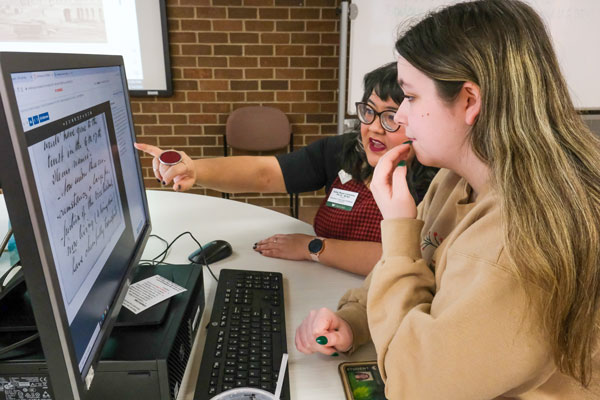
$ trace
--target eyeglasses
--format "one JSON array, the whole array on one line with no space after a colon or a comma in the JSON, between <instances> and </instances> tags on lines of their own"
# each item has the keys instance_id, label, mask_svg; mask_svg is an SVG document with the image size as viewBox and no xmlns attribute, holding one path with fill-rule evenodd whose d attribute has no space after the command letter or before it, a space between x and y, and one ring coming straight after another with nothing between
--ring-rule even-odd
<instances>
[{"instance_id":1,"label":"eyeglasses","mask_svg":"<svg viewBox=\"0 0 600 400\"><path fill-rule=\"evenodd\" d=\"M358 117L361 122L368 125L372 124L375 120L376 117L379 117L381 125L385 131L392 132L396 132L400 128L400 124L394 121L394 116L396 112L391 110L385 110L381 112L377 112L373 107L366 103L362 102L355 103Z\"/></svg>"}]
</instances>

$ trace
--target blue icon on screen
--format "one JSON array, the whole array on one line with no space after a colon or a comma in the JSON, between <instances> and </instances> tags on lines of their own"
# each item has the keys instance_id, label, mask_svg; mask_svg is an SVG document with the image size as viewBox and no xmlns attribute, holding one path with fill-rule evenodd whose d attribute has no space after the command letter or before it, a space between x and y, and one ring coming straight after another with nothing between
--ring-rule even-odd
<instances>
[{"instance_id":1,"label":"blue icon on screen","mask_svg":"<svg viewBox=\"0 0 600 400\"><path fill-rule=\"evenodd\" d=\"M49 120L49 114L50 113L46 112L38 115L40 124L41 123L45 122Z\"/></svg>"},{"instance_id":2,"label":"blue icon on screen","mask_svg":"<svg viewBox=\"0 0 600 400\"><path fill-rule=\"evenodd\" d=\"M34 122L33 124L33 119L32 117L28 117L29 126L33 126Z\"/></svg>"},{"instance_id":3,"label":"blue icon on screen","mask_svg":"<svg viewBox=\"0 0 600 400\"><path fill-rule=\"evenodd\" d=\"M35 125L39 124L39 119L37 115L36 115L34 116L33 117L33 121Z\"/></svg>"}]
</instances>

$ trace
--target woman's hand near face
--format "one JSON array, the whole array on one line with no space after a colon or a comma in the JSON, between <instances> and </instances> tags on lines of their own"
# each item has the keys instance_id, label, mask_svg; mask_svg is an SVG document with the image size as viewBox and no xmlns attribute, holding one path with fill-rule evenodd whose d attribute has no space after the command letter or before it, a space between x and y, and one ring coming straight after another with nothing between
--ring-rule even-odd
<instances>
[{"instance_id":1,"label":"woman's hand near face","mask_svg":"<svg viewBox=\"0 0 600 400\"><path fill-rule=\"evenodd\" d=\"M403 144L393 148L380 158L374 171L370 189L384 219L409 218L416 218L417 214L417 210L415 202L409 190L406 178L407 171L406 160L410 151L410 144ZM404 160L404 165L397 165Z\"/></svg>"},{"instance_id":2,"label":"woman's hand near face","mask_svg":"<svg viewBox=\"0 0 600 400\"><path fill-rule=\"evenodd\" d=\"M173 190L178 191L185 191L191 189L196 181L196 170L193 160L182 151L177 151L182 157L181 162L171 166L160 163L158 158L164 150L151 145L140 143L134 143L134 146L139 150L153 156L152 165L155 177L161 182L166 185L173 184Z\"/></svg>"},{"instance_id":3,"label":"woman's hand near face","mask_svg":"<svg viewBox=\"0 0 600 400\"><path fill-rule=\"evenodd\" d=\"M308 244L315 237L310 235L300 234L278 234L262 240L256 243L254 247L255 251L259 252L263 255L268 257L295 260L311 260L308 248Z\"/></svg>"},{"instance_id":4,"label":"woman's hand near face","mask_svg":"<svg viewBox=\"0 0 600 400\"><path fill-rule=\"evenodd\" d=\"M296 330L295 343L297 350L306 354L317 352L328 355L332 355L338 352L346 352L351 348L353 341L353 333L348 323L339 317L332 311L326 308L322 308L318 310L312 310Z\"/></svg>"}]
</instances>

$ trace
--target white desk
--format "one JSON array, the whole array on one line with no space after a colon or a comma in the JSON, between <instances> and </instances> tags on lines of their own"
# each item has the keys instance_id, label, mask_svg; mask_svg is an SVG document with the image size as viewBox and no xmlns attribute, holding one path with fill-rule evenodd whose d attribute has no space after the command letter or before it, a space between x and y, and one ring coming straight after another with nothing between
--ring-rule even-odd
<instances>
[{"instance_id":1,"label":"white desk","mask_svg":"<svg viewBox=\"0 0 600 400\"><path fill-rule=\"evenodd\" d=\"M224 239L233 246L233 255L213 265L212 269L217 277L221 268L228 268L273 271L282 272L284 279L287 346L289 355L290 394L293 400L316 399L345 400L337 367L340 362L349 360L345 356L333 357L317 354L305 355L297 351L294 344L295 330L310 310L322 307L336 308L339 299L347 289L359 286L364 281L362 277L308 261L291 261L264 257L252 249L254 242L278 233L299 233L314 234L312 226L291 217L263 208L230 200L198 195L159 191L147 191L153 232L169 242L182 232L190 231L202 245L214 239ZM198 335L193 348L191 360L186 370L178 400L192 400L205 339L205 327L209 319L217 284L205 268L204 281L206 304ZM188 264L187 256L198 247L190 237L186 236L179 239L171 249L166 262ZM143 258L152 258L164 249L164 243L150 237ZM374 347L370 345L362 348L352 356L350 360L371 360L375 359ZM0 237L6 233L8 221L4 204L0 200Z\"/></svg>"}]
</instances>

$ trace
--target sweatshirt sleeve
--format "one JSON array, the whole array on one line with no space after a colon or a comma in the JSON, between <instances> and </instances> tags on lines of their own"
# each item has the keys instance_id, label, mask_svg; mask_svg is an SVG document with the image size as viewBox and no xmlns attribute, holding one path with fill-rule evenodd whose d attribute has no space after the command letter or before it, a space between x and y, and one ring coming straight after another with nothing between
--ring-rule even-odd
<instances>
[{"instance_id":1,"label":"sweatshirt sleeve","mask_svg":"<svg viewBox=\"0 0 600 400\"><path fill-rule=\"evenodd\" d=\"M453 251L449 248L443 279L437 288L434 274L421 258L418 240L418 220L383 220L382 225L383 256L372 272L367 300L368 320L371 336L376 348L379 367L386 384L386 397L390 399L491 399L502 395L511 396L540 385L554 370L550 351L541 335L541 330L532 327L526 314L529 304L522 288L509 272L496 264Z\"/></svg>"}]
</instances>

